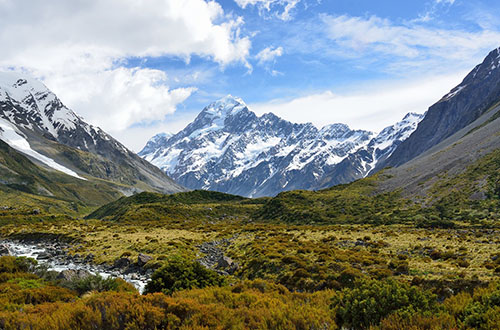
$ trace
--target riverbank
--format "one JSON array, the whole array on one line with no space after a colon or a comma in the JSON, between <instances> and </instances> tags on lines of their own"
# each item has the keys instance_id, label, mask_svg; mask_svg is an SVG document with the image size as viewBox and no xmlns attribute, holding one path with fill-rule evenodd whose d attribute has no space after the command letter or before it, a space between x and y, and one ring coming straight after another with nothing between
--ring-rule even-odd
<instances>
[{"instance_id":1,"label":"riverbank","mask_svg":"<svg viewBox=\"0 0 500 330\"><path fill-rule=\"evenodd\" d=\"M95 264L91 255L85 258L81 258L78 254L72 255L67 252L71 246L69 244L58 242L19 240L0 240L0 249L2 255L10 255L18 257L26 257L36 259L38 264L47 266L48 270L56 271L60 273L67 271L73 271L83 277L87 274L98 275L104 278L112 277L121 278L130 283L141 293L143 292L146 284L149 280L152 274L152 270L146 270L139 266L129 262L124 266L124 258L121 263L115 263L114 265L102 264Z\"/></svg>"}]
</instances>

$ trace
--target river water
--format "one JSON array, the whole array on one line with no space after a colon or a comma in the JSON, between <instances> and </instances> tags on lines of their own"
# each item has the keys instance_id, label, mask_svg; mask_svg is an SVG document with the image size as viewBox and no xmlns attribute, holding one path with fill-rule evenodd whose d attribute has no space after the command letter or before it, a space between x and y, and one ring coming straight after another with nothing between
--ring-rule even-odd
<instances>
[{"instance_id":1,"label":"river water","mask_svg":"<svg viewBox=\"0 0 500 330\"><path fill-rule=\"evenodd\" d=\"M13 255L18 257L22 256L32 258L37 260L38 264L47 265L48 269L59 272L70 269L75 270L84 270L88 271L94 275L99 275L104 278L113 277L120 277L132 284L137 288L140 293L143 293L146 284L148 280L146 276L135 274L120 274L119 272L107 270L99 266L86 263L77 263L69 262L65 260L57 258L53 258L46 260L37 259L39 255L46 252L46 249L40 244L27 244L9 241L2 241L1 243L9 247L9 249Z\"/></svg>"}]
</instances>

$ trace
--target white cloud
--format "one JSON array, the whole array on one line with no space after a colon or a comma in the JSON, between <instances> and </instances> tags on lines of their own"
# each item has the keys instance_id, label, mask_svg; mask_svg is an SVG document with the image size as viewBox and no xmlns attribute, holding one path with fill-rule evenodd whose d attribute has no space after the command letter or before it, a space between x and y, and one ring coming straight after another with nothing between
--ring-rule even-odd
<instances>
[{"instance_id":1,"label":"white cloud","mask_svg":"<svg viewBox=\"0 0 500 330\"><path fill-rule=\"evenodd\" d=\"M455 1L456 0L435 0L436 2L436 3L440 4L440 3L453 5Z\"/></svg>"},{"instance_id":2,"label":"white cloud","mask_svg":"<svg viewBox=\"0 0 500 330\"><path fill-rule=\"evenodd\" d=\"M423 113L433 104L460 82L467 72L459 72L459 73L437 77L423 78L411 81L379 82L372 82L370 86L357 86L355 90L349 93L336 94L331 91L326 91L308 95L289 100L276 100L269 102L249 105L250 109L260 115L270 112L290 121L303 123L311 122L318 127L333 123L346 123L352 128L378 131L402 119L405 114L409 112Z\"/></svg>"},{"instance_id":3,"label":"white cloud","mask_svg":"<svg viewBox=\"0 0 500 330\"><path fill-rule=\"evenodd\" d=\"M261 16L267 17L270 15L278 18L285 21L292 19L291 12L297 5L301 0L234 0L240 7L244 9L248 6L256 6L258 9ZM277 7L282 10L273 11Z\"/></svg>"},{"instance_id":4,"label":"white cloud","mask_svg":"<svg viewBox=\"0 0 500 330\"><path fill-rule=\"evenodd\" d=\"M282 47L278 47L273 49L273 47L267 47L258 53L255 57L258 60L259 64L263 64L267 62L271 62L275 60L278 56L279 57L283 55L283 49Z\"/></svg>"},{"instance_id":5,"label":"white cloud","mask_svg":"<svg viewBox=\"0 0 500 330\"><path fill-rule=\"evenodd\" d=\"M472 57L476 58L478 54L498 46L497 44L500 39L500 31L483 30L476 32L470 32L459 30L447 30L418 24L398 25L388 20L373 16L367 18L347 16L348 15L336 16L323 15L322 19L326 26L327 36L336 43L342 49L349 52L351 56L361 55L365 56L371 53L391 55L419 60L431 58L438 58L448 60L469 61Z\"/></svg>"},{"instance_id":6,"label":"white cloud","mask_svg":"<svg viewBox=\"0 0 500 330\"><path fill-rule=\"evenodd\" d=\"M31 0L27 6L26 1L2 0L0 4L0 44L4 45L0 54L0 69L22 70L42 79L65 103L90 121L112 132L122 130L133 124L163 119L166 114L170 113L195 90L190 87L171 89L167 86L165 74L157 70L126 68L123 61L131 57L175 56L188 61L193 54L206 58L225 66L235 63L239 63L250 67L247 60L251 44L250 39L239 32L244 21L240 18L227 15L216 1L192 0L150 0L146 1L126 0L94 0L78 1L56 0Z\"/></svg>"},{"instance_id":7,"label":"white cloud","mask_svg":"<svg viewBox=\"0 0 500 330\"><path fill-rule=\"evenodd\" d=\"M9 45L2 53L2 59L15 59L14 55L19 56L23 66L25 61L35 61L39 64L51 65L49 59L40 59L41 55L61 53L57 58L67 60L75 55L105 58L113 58L129 56L151 56L172 55L187 58L194 54L209 57L222 64L246 60L250 46L249 38L240 36L239 28L243 22L241 18L232 18L225 16L222 7L214 1L194 0L150 0L146 1L124 0L115 0L101 1L97 0L79 1L54 0L50 1L32 0L28 7L24 2L15 0L5 0L0 3L2 41Z\"/></svg>"},{"instance_id":8,"label":"white cloud","mask_svg":"<svg viewBox=\"0 0 500 330\"><path fill-rule=\"evenodd\" d=\"M180 117L176 114L172 116L166 116L167 120L160 122L155 122L149 125L140 125L129 127L127 130L116 132L113 136L130 148L135 152L139 152L146 144L149 139L160 132L169 132L174 134L183 129L196 118L197 113L192 113L189 115L181 115Z\"/></svg>"},{"instance_id":9,"label":"white cloud","mask_svg":"<svg viewBox=\"0 0 500 330\"><path fill-rule=\"evenodd\" d=\"M162 119L168 114L172 114L175 110L177 105L187 99L195 89L191 88L179 88L171 90L162 83L168 78L163 71L148 69L138 69L119 68L97 72L93 71L70 76L56 76L48 79L48 84L55 87L53 89L62 91L65 96L65 102L72 104L75 109L80 109L86 120L101 127L106 131L113 133L121 131L136 123L148 123Z\"/></svg>"}]
</instances>

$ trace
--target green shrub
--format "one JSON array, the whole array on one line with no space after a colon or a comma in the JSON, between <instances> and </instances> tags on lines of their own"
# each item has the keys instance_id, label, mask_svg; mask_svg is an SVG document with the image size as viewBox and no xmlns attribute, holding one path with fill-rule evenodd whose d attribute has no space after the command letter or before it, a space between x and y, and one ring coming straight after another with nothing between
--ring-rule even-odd
<instances>
[{"instance_id":1,"label":"green shrub","mask_svg":"<svg viewBox=\"0 0 500 330\"><path fill-rule=\"evenodd\" d=\"M469 302L461 314L462 320L464 324L467 328L486 329L496 329L500 328L500 284L495 284L486 289L481 289L476 291L473 298L473 301Z\"/></svg>"},{"instance_id":2,"label":"green shrub","mask_svg":"<svg viewBox=\"0 0 500 330\"><path fill-rule=\"evenodd\" d=\"M194 288L203 288L209 286L219 286L223 285L225 281L223 277L219 275L214 271L206 268L197 262L195 261L191 261L177 257L169 260L166 265L157 270L153 275L151 279L147 284L145 289L145 293L162 292L166 294L171 294L176 291Z\"/></svg>"},{"instance_id":3,"label":"green shrub","mask_svg":"<svg viewBox=\"0 0 500 330\"><path fill-rule=\"evenodd\" d=\"M0 258L0 273L7 273L28 272L33 271L37 263L34 259L23 257L4 256Z\"/></svg>"},{"instance_id":4,"label":"green shrub","mask_svg":"<svg viewBox=\"0 0 500 330\"><path fill-rule=\"evenodd\" d=\"M382 319L394 313L404 317L420 313L437 309L437 301L435 296L429 292L407 284L391 280L382 281L370 280L357 280L353 289L344 289L340 295L333 298L331 307L335 310L338 325L346 328L365 329L371 326L378 325Z\"/></svg>"},{"instance_id":5,"label":"green shrub","mask_svg":"<svg viewBox=\"0 0 500 330\"><path fill-rule=\"evenodd\" d=\"M63 287L76 291L80 295L92 291L103 292L107 291L124 292L136 292L135 287L127 282L120 278L104 278L99 275L89 276L82 279L75 279L71 281L66 281L59 284Z\"/></svg>"}]
</instances>

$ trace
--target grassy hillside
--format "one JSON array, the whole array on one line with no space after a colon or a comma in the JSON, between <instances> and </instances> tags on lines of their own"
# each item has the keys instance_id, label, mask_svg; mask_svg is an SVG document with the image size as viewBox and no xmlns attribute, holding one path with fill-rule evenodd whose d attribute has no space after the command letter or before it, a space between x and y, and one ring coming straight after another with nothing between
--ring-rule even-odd
<instances>
[{"instance_id":1,"label":"grassy hillside","mask_svg":"<svg viewBox=\"0 0 500 330\"><path fill-rule=\"evenodd\" d=\"M304 191L285 192L270 200L255 214L258 220L277 220L289 223L362 223L386 224L393 223L416 223L420 221L456 220L461 221L495 220L500 218L499 189L500 167L500 150L496 150L479 159L463 172L455 176L450 176L445 173L434 181L424 198L417 198L413 196L406 196L401 193L403 188L390 192L378 192L376 187L389 177L383 172L374 176L351 183L316 192Z\"/></svg>"},{"instance_id":2,"label":"grassy hillside","mask_svg":"<svg viewBox=\"0 0 500 330\"><path fill-rule=\"evenodd\" d=\"M13 149L4 142L0 140L0 205L12 207L29 207L38 208L51 213L81 214L105 203L113 201L122 196L121 192L131 188L110 182L89 177L85 180L78 179L58 172L45 169L35 164L25 156Z\"/></svg>"},{"instance_id":3,"label":"grassy hillside","mask_svg":"<svg viewBox=\"0 0 500 330\"><path fill-rule=\"evenodd\" d=\"M477 221L491 221L500 217L499 191L500 165L500 150L496 150L479 159L456 176L442 175L434 181L425 198L411 198L402 194L402 189L389 192L378 192L378 186L389 178L384 172L346 185L342 185L319 191L296 191L284 192L273 198L266 198L254 200L215 192L197 191L166 196L152 193L142 193L131 197L123 198L102 207L91 214L87 218L136 221L152 220L193 221L219 220L229 216L238 219L249 219L261 222L281 222L291 224L387 224L404 223L441 226L453 226L452 221L473 223Z\"/></svg>"},{"instance_id":4,"label":"grassy hillside","mask_svg":"<svg viewBox=\"0 0 500 330\"><path fill-rule=\"evenodd\" d=\"M178 223L188 221L192 223L202 222L217 221L228 218L241 220L249 218L261 204L261 200L255 200L223 193L198 190L194 191L167 195L145 192L129 197L125 197L104 206L98 209L86 217L88 219L100 219L137 222L146 221L166 221Z\"/></svg>"}]
</instances>

